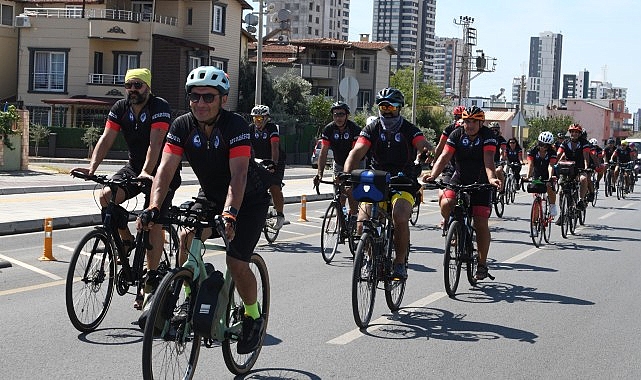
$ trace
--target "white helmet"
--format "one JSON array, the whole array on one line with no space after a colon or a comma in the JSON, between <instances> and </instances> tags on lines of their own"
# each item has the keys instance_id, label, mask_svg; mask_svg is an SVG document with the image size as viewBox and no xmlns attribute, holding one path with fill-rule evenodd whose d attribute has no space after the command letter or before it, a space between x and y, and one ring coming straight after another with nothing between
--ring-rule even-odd
<instances>
[{"instance_id":1,"label":"white helmet","mask_svg":"<svg viewBox=\"0 0 641 380\"><path fill-rule=\"evenodd\" d=\"M366 125L369 125L376 121L378 118L375 116L369 116L366 121Z\"/></svg>"},{"instance_id":2,"label":"white helmet","mask_svg":"<svg viewBox=\"0 0 641 380\"><path fill-rule=\"evenodd\" d=\"M543 131L545 132L541 132L538 137L538 141L543 143L546 144L550 144L550 145L554 143L554 136L551 132L547 131Z\"/></svg>"},{"instance_id":3,"label":"white helmet","mask_svg":"<svg viewBox=\"0 0 641 380\"><path fill-rule=\"evenodd\" d=\"M594 146L598 146L598 140L595 138L593 138L589 140L590 144Z\"/></svg>"},{"instance_id":4,"label":"white helmet","mask_svg":"<svg viewBox=\"0 0 641 380\"><path fill-rule=\"evenodd\" d=\"M192 70L187 77L185 88L187 93L191 92L191 88L195 86L207 86L216 88L222 96L229 93L230 84L227 75L224 71L212 66L201 66Z\"/></svg>"},{"instance_id":5,"label":"white helmet","mask_svg":"<svg viewBox=\"0 0 641 380\"><path fill-rule=\"evenodd\" d=\"M261 116L265 117L270 116L270 109L268 106L264 105L256 105L251 111L251 116Z\"/></svg>"}]
</instances>

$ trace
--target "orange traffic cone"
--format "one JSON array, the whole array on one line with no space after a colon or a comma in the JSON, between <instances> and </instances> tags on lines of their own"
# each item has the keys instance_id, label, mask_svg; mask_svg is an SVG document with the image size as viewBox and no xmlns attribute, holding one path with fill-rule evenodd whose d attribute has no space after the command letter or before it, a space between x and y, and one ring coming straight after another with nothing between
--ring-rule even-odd
<instances>
[{"instance_id":1,"label":"orange traffic cone","mask_svg":"<svg viewBox=\"0 0 641 380\"><path fill-rule=\"evenodd\" d=\"M306 199L306 195L301 195L301 203L300 216L298 220L300 222L305 222L309 221L306 219L306 205L307 201Z\"/></svg>"},{"instance_id":2,"label":"orange traffic cone","mask_svg":"<svg viewBox=\"0 0 641 380\"><path fill-rule=\"evenodd\" d=\"M44 261L58 261L54 256L53 258L52 249L52 235L53 227L52 218L48 217L44 221L44 233L45 231L44 243L43 256L40 257L39 260Z\"/></svg>"}]
</instances>

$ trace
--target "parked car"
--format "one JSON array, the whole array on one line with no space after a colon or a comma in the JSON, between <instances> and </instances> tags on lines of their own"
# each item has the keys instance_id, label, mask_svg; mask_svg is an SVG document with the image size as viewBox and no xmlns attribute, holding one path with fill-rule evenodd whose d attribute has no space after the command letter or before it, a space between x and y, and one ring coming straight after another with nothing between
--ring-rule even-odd
<instances>
[{"instance_id":1,"label":"parked car","mask_svg":"<svg viewBox=\"0 0 641 380\"><path fill-rule=\"evenodd\" d=\"M320 153L322 146L322 142L319 138L316 143L314 150L312 152L311 160L311 164L312 168L317 169L318 167L318 157ZM333 152L331 148L327 151L326 165L330 166L332 165L333 157Z\"/></svg>"}]
</instances>

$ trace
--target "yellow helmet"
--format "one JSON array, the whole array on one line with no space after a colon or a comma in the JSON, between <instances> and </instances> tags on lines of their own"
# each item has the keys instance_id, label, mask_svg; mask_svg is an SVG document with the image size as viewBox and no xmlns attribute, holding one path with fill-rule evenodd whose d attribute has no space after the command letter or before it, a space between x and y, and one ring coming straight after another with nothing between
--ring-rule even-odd
<instances>
[{"instance_id":1,"label":"yellow helmet","mask_svg":"<svg viewBox=\"0 0 641 380\"><path fill-rule=\"evenodd\" d=\"M628 141L624 139L624 140L621 141L621 145L623 146L627 146L628 145Z\"/></svg>"}]
</instances>

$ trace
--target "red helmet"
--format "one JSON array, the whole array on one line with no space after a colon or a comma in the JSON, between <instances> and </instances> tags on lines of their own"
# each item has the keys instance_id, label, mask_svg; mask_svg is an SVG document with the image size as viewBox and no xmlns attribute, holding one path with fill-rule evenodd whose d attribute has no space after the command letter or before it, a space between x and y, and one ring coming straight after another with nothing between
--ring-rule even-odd
<instances>
[{"instance_id":1,"label":"red helmet","mask_svg":"<svg viewBox=\"0 0 641 380\"><path fill-rule=\"evenodd\" d=\"M572 124L571 124L568 129L568 132L574 131L583 132L583 130L580 124L576 123Z\"/></svg>"},{"instance_id":2,"label":"red helmet","mask_svg":"<svg viewBox=\"0 0 641 380\"><path fill-rule=\"evenodd\" d=\"M461 116L465 110L465 107L460 105L461 106L456 106L453 110L453 115L457 116Z\"/></svg>"}]
</instances>

